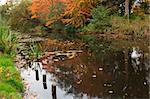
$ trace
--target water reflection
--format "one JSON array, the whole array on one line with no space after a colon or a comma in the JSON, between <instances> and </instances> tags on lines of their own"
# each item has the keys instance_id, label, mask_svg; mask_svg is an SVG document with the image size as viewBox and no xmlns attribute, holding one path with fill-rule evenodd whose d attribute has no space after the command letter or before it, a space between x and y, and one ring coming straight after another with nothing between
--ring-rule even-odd
<instances>
[{"instance_id":1,"label":"water reflection","mask_svg":"<svg viewBox=\"0 0 150 99\"><path fill-rule=\"evenodd\" d=\"M124 98L148 98L149 94L148 95L149 90L149 86L148 86L146 77L148 76L146 68L148 68L143 64L147 62L147 60L143 60L142 61L143 57L139 60L141 64L134 64L132 59L131 58L130 50L128 50L122 51L120 50L113 54L107 55L108 56L102 60L104 61L100 61L96 63L94 63L95 61L89 63L85 61L88 56L80 56L79 59L69 60L61 62L59 62L54 66L56 66L62 71L58 73L57 72L55 76L57 76L59 81L59 84L63 90L64 89L69 94L74 94L76 95L81 93L86 94L91 97L95 97L102 98L106 97L113 98L117 97ZM65 73L68 72L69 70L69 73ZM137 68L134 67L136 66Z\"/></svg>"},{"instance_id":2,"label":"water reflection","mask_svg":"<svg viewBox=\"0 0 150 99\"><path fill-rule=\"evenodd\" d=\"M47 89L47 83L43 82L43 88L46 89Z\"/></svg>"},{"instance_id":3,"label":"water reflection","mask_svg":"<svg viewBox=\"0 0 150 99\"><path fill-rule=\"evenodd\" d=\"M29 66L32 67L31 71L30 71L30 75L27 75L29 71L29 70L26 70L26 69L22 71L22 76L27 80L28 80L31 85L30 89L29 87L30 92L36 92L38 95L38 99L49 99L49 97L52 97L52 99L88 99L115 98L113 99L120 98L148 98L149 94L149 81L150 83L149 76L150 65L149 62L149 57L145 57L145 53L142 54L144 54L140 60L139 58L140 64L136 64L134 63L135 61L131 59L131 51L127 49L125 50L119 50L114 53L107 53L106 57L104 57L98 61L93 60L87 53L83 53L74 59L56 62L53 66L54 68L55 66L55 71L52 73L48 73L46 70L42 69L42 67L40 63L36 65L37 63L32 64L37 66L38 66L39 67ZM91 60L93 61L88 61Z\"/></svg>"},{"instance_id":4,"label":"water reflection","mask_svg":"<svg viewBox=\"0 0 150 99\"><path fill-rule=\"evenodd\" d=\"M56 85L52 84L52 97L53 99L57 99L56 89Z\"/></svg>"}]
</instances>

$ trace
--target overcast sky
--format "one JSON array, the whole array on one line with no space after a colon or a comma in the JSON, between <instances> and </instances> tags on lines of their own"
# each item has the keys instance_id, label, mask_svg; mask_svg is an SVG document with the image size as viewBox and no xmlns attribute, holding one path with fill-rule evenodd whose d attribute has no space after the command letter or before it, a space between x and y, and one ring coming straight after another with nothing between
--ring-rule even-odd
<instances>
[{"instance_id":1,"label":"overcast sky","mask_svg":"<svg viewBox=\"0 0 150 99\"><path fill-rule=\"evenodd\" d=\"M7 0L0 0L0 4L4 4Z\"/></svg>"}]
</instances>

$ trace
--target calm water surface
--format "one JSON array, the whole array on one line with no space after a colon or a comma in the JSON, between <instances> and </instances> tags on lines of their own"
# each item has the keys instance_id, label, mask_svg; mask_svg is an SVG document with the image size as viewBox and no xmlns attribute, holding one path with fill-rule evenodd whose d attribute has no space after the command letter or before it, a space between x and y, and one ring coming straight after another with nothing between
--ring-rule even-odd
<instances>
[{"instance_id":1,"label":"calm water surface","mask_svg":"<svg viewBox=\"0 0 150 99\"><path fill-rule=\"evenodd\" d=\"M39 79L40 80L36 80L36 75L35 71L30 68L26 69L22 69L21 72L22 77L28 82L30 86L28 90L29 92L34 94L35 92L37 95L38 99L112 99L125 98L136 99L134 98L141 99L148 99L150 94L149 90L150 78L149 74L150 66L148 50L143 52L144 56L139 60L141 64L137 65L137 69L134 68L135 64L131 60L130 55L128 51L120 50L113 53L108 53L104 56L97 59L92 58L92 56L91 56L86 53L82 53L80 54L76 57L72 59L63 61L60 61L53 64L53 67L55 67L55 71L52 73L48 72L49 70L44 70L44 69L41 71L38 67ZM47 80L45 84L48 88L44 89L43 80L42 72L46 71L46 76ZM52 89L51 87L53 83L56 83L56 96L58 97L53 97L52 94Z\"/></svg>"}]
</instances>

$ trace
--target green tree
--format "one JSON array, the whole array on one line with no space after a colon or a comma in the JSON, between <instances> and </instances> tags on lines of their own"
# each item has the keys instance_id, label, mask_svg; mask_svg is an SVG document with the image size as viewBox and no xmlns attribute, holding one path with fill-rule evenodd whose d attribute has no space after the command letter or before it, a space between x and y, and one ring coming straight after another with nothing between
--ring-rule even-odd
<instances>
[{"instance_id":1,"label":"green tree","mask_svg":"<svg viewBox=\"0 0 150 99\"><path fill-rule=\"evenodd\" d=\"M108 9L102 6L99 6L95 8L92 10L91 16L92 14L92 19L91 19L89 24L84 28L86 31L99 32L104 32L108 30L109 28L110 30L111 24L111 17L108 15L109 13Z\"/></svg>"}]
</instances>

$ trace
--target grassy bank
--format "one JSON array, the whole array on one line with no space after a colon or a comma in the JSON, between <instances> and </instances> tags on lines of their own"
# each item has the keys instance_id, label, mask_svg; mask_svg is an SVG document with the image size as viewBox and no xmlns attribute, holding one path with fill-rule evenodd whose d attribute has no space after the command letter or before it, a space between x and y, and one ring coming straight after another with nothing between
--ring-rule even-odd
<instances>
[{"instance_id":1,"label":"grassy bank","mask_svg":"<svg viewBox=\"0 0 150 99\"><path fill-rule=\"evenodd\" d=\"M22 95L21 94L23 91L23 84L21 79L20 74L17 70L13 61L13 57L16 55L17 41L15 33L12 32L7 24L7 19L6 21L5 17L1 17L1 14L0 16L0 99L22 99Z\"/></svg>"},{"instance_id":2,"label":"grassy bank","mask_svg":"<svg viewBox=\"0 0 150 99\"><path fill-rule=\"evenodd\" d=\"M0 99L20 99L22 98L21 94L23 91L23 84L19 73L15 67L15 66L11 58L10 57L10 56L2 54L0 54Z\"/></svg>"}]
</instances>

